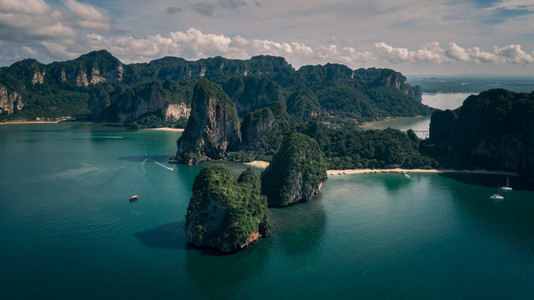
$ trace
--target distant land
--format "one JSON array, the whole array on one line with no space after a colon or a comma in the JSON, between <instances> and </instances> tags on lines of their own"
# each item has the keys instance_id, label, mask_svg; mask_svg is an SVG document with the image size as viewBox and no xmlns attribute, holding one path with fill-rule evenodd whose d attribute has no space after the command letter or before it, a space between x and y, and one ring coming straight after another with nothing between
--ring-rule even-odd
<instances>
[{"instance_id":1,"label":"distant land","mask_svg":"<svg viewBox=\"0 0 534 300\"><path fill-rule=\"evenodd\" d=\"M407 75L409 82L413 85L419 85L424 93L478 93L492 89L504 89L515 92L531 92L534 88L534 76L508 76L498 75L476 74L470 75L450 75L446 76L440 75Z\"/></svg>"}]
</instances>

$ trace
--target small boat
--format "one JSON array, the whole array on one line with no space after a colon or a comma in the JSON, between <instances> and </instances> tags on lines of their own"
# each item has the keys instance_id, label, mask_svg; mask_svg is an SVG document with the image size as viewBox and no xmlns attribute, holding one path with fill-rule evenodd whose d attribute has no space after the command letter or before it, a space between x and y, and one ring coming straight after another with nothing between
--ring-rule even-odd
<instances>
[{"instance_id":1,"label":"small boat","mask_svg":"<svg viewBox=\"0 0 534 300\"><path fill-rule=\"evenodd\" d=\"M135 201L138 200L138 195L134 195L130 197L129 199L130 203L131 201Z\"/></svg>"},{"instance_id":2,"label":"small boat","mask_svg":"<svg viewBox=\"0 0 534 300\"><path fill-rule=\"evenodd\" d=\"M502 195L498 194L492 194L494 195L490 196L490 199L495 200L503 200L504 198Z\"/></svg>"},{"instance_id":3,"label":"small boat","mask_svg":"<svg viewBox=\"0 0 534 300\"><path fill-rule=\"evenodd\" d=\"M501 190L506 192L507 191L511 191L513 190L512 187L509 186L509 179L507 176L507 185L500 188Z\"/></svg>"},{"instance_id":4,"label":"small boat","mask_svg":"<svg viewBox=\"0 0 534 300\"><path fill-rule=\"evenodd\" d=\"M494 194L490 196L490 199L495 200L503 200L504 198L500 191L500 190L499 186L498 189L496 190L498 190L497 194Z\"/></svg>"}]
</instances>

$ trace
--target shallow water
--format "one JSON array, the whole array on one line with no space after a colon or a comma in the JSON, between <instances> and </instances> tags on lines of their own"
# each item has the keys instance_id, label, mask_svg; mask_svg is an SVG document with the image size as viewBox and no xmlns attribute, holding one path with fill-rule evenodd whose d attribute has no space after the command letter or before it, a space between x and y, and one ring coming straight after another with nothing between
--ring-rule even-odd
<instances>
[{"instance_id":1,"label":"shallow water","mask_svg":"<svg viewBox=\"0 0 534 300\"><path fill-rule=\"evenodd\" d=\"M193 181L201 166L167 165L167 157L175 152L176 140L180 133L156 131L129 131L86 124L62 123L52 124L0 126L0 270L2 298L167 298L190 299L239 298L375 298L533 298L534 292L534 191L518 190L505 194L505 200L496 202L489 199L498 184L505 184L506 177L470 175L469 180L432 174L412 174L410 180L401 174L372 174L330 177L320 194L310 202L283 209L272 209L273 235L235 255L220 255L186 246L183 230L185 215ZM238 174L246 166L228 163L234 173ZM128 203L128 196L139 194L139 201ZM172 172L146 157L176 170ZM515 186L518 178L510 178L510 185Z\"/></svg>"},{"instance_id":2,"label":"shallow water","mask_svg":"<svg viewBox=\"0 0 534 300\"><path fill-rule=\"evenodd\" d=\"M422 117L407 117L391 118L372 122L368 122L363 129L382 129L391 128L398 129L402 131L413 130L419 138L424 139L429 137L430 116L426 116ZM443 110L448 109L455 109L461 106L466 98L473 94L469 93L437 93L435 94L423 94L422 103L431 107Z\"/></svg>"}]
</instances>

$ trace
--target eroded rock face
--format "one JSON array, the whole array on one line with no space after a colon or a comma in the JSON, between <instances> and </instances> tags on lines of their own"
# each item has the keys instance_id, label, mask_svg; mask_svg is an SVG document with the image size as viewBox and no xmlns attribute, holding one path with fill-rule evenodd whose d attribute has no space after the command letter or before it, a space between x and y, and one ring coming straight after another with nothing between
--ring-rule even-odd
<instances>
[{"instance_id":1,"label":"eroded rock face","mask_svg":"<svg viewBox=\"0 0 534 300\"><path fill-rule=\"evenodd\" d=\"M11 114L16 110L21 110L24 106L21 95L17 92L16 91L12 92L9 93L7 89L4 87L0 87L0 113L5 112L9 113L7 114Z\"/></svg>"},{"instance_id":2,"label":"eroded rock face","mask_svg":"<svg viewBox=\"0 0 534 300\"><path fill-rule=\"evenodd\" d=\"M296 203L309 201L315 195L320 192L321 187L327 178L327 167L318 144L314 139L302 134L294 133L285 141L280 149L274 157L268 168L262 173L261 193L267 196L269 206L276 207L285 207Z\"/></svg>"},{"instance_id":3,"label":"eroded rock face","mask_svg":"<svg viewBox=\"0 0 534 300\"><path fill-rule=\"evenodd\" d=\"M226 157L228 151L238 146L241 142L240 123L235 105L224 92L221 87L201 78L195 87L191 107L191 114L183 134L177 142L178 149L177 154L177 159L179 163L194 164L205 160L214 159L221 159Z\"/></svg>"},{"instance_id":4,"label":"eroded rock face","mask_svg":"<svg viewBox=\"0 0 534 300\"><path fill-rule=\"evenodd\" d=\"M190 200L186 217L185 229L187 241L192 244L201 247L208 247L217 249L222 252L233 252L241 249L253 242L270 234L270 229L266 198L260 195L258 190L259 180L252 170L246 170L237 181L224 164L211 164L203 169L195 179L193 187L193 194Z\"/></svg>"},{"instance_id":5,"label":"eroded rock face","mask_svg":"<svg viewBox=\"0 0 534 300\"><path fill-rule=\"evenodd\" d=\"M179 103L181 104L171 104L167 106L164 113L166 122L167 121L171 121L180 119L181 117L188 118L189 118L191 110L190 106L187 105L183 103Z\"/></svg>"}]
</instances>

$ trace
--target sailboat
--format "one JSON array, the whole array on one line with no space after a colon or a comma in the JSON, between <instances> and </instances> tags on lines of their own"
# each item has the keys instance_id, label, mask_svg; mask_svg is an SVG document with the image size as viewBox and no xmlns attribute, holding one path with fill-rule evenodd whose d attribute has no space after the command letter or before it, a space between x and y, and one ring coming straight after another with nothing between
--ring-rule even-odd
<instances>
[{"instance_id":1,"label":"sailboat","mask_svg":"<svg viewBox=\"0 0 534 300\"><path fill-rule=\"evenodd\" d=\"M507 176L507 185L500 188L503 191L511 191L513 190L511 186L510 188L509 182L509 178Z\"/></svg>"},{"instance_id":2,"label":"sailboat","mask_svg":"<svg viewBox=\"0 0 534 300\"><path fill-rule=\"evenodd\" d=\"M490 196L490 199L495 200L503 200L504 198L500 191L500 190L499 186L497 190L498 191L497 193Z\"/></svg>"}]
</instances>

